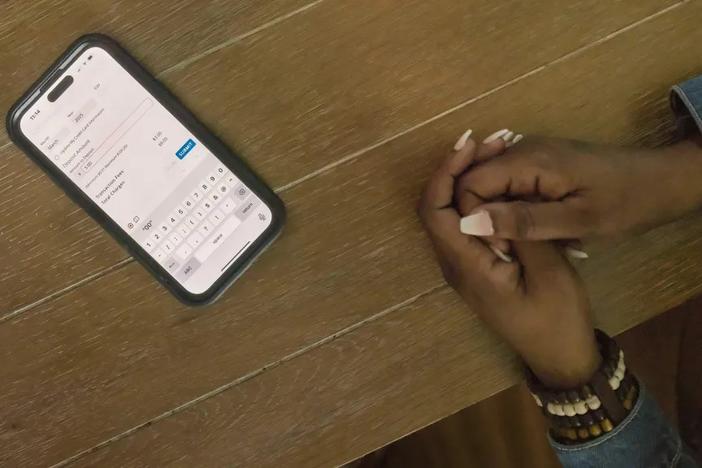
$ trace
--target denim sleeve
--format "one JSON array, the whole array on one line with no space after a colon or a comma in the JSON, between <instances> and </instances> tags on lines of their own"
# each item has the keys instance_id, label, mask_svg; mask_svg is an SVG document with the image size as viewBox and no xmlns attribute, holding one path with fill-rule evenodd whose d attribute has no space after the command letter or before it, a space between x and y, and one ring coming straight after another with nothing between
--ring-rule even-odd
<instances>
[{"instance_id":1,"label":"denim sleeve","mask_svg":"<svg viewBox=\"0 0 702 468\"><path fill-rule=\"evenodd\" d=\"M678 129L684 134L688 134L693 131L702 131L702 76L697 77L673 86L670 97L671 101L671 106L675 115Z\"/></svg>"},{"instance_id":2,"label":"denim sleeve","mask_svg":"<svg viewBox=\"0 0 702 468\"><path fill-rule=\"evenodd\" d=\"M622 467L631 468L673 467L682 468L693 468L698 466L685 447L676 430L668 423L654 399L649 394L642 384L638 401L628 416L611 432L599 438L587 443L572 445L559 444L549 436L549 440L564 468L618 468Z\"/></svg>"}]
</instances>

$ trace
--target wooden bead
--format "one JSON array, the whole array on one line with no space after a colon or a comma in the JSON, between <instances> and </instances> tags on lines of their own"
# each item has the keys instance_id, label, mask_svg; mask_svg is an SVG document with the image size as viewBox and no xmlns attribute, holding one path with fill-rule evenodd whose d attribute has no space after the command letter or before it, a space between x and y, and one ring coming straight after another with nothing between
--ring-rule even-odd
<instances>
[{"instance_id":1,"label":"wooden bead","mask_svg":"<svg viewBox=\"0 0 702 468\"><path fill-rule=\"evenodd\" d=\"M602 430L598 424L593 424L588 427L588 430L592 437L597 437L602 434Z\"/></svg>"},{"instance_id":2,"label":"wooden bead","mask_svg":"<svg viewBox=\"0 0 702 468\"><path fill-rule=\"evenodd\" d=\"M576 430L572 428L565 428L564 431L564 436L569 439L573 441L574 441L578 440L578 436Z\"/></svg>"},{"instance_id":3,"label":"wooden bead","mask_svg":"<svg viewBox=\"0 0 702 468\"><path fill-rule=\"evenodd\" d=\"M570 440L574 440L575 439L571 439L570 434L571 428L560 428L556 430L557 439L561 440L570 439Z\"/></svg>"},{"instance_id":4,"label":"wooden bead","mask_svg":"<svg viewBox=\"0 0 702 468\"><path fill-rule=\"evenodd\" d=\"M604 432L607 433L613 430L613 426L611 422L607 417L600 422L600 425Z\"/></svg>"},{"instance_id":5,"label":"wooden bead","mask_svg":"<svg viewBox=\"0 0 702 468\"><path fill-rule=\"evenodd\" d=\"M601 409L599 409L595 411L594 410L593 415L596 421L600 422L604 420L606 416L605 415L603 410Z\"/></svg>"},{"instance_id":6,"label":"wooden bead","mask_svg":"<svg viewBox=\"0 0 702 468\"><path fill-rule=\"evenodd\" d=\"M577 430L578 437L583 440L587 440L591 437L590 436L588 429L584 428L582 428Z\"/></svg>"}]
</instances>

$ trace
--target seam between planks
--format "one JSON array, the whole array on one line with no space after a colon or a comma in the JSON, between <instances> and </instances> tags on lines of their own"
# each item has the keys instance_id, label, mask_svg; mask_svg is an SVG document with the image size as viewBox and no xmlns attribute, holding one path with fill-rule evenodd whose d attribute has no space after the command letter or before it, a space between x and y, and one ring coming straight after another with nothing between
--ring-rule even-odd
<instances>
[{"instance_id":1,"label":"seam between planks","mask_svg":"<svg viewBox=\"0 0 702 468\"><path fill-rule=\"evenodd\" d=\"M0 317L0 324L11 319L24 312L40 305L46 303L82 286L107 275L112 272L120 269L133 261L133 257L127 257L108 267L91 274L72 284L64 288L58 290L36 301L23 306Z\"/></svg>"},{"instance_id":2,"label":"seam between planks","mask_svg":"<svg viewBox=\"0 0 702 468\"><path fill-rule=\"evenodd\" d=\"M287 20L319 5L326 0L315 0L303 6L276 17L244 33L234 36L229 39L195 54L181 61L174 64L155 74L157 78L161 77L173 71L184 68L189 65L218 51L248 38ZM8 141L0 145L0 151L10 146L12 142Z\"/></svg>"},{"instance_id":3,"label":"seam between planks","mask_svg":"<svg viewBox=\"0 0 702 468\"><path fill-rule=\"evenodd\" d=\"M275 18L257 27L239 35L233 37L219 44L209 48L169 67L157 74L157 78L167 74L173 71L184 68L189 65L216 52L232 45L287 20L319 5L326 0L317 0Z\"/></svg>"},{"instance_id":4,"label":"seam between planks","mask_svg":"<svg viewBox=\"0 0 702 468\"><path fill-rule=\"evenodd\" d=\"M91 453L95 452L140 430L162 420L186 410L202 402L256 377L321 346L325 345L370 323L380 319L446 287L444 283L434 286L420 293L394 305L386 308L365 319L343 328L328 336L305 346L279 359L265 365L240 377L201 395L196 398L171 409L157 416L118 434L55 464L50 468L58 468L66 466Z\"/></svg>"},{"instance_id":5,"label":"seam between planks","mask_svg":"<svg viewBox=\"0 0 702 468\"><path fill-rule=\"evenodd\" d=\"M390 136L345 156L284 185L273 190L277 193L281 193L314 178L331 171L337 167L359 158L363 155L425 126L530 77L538 74L556 65L566 61L654 19L664 15L692 1L693 0L682 0L646 17L636 21L574 50L545 64L528 71L493 88L458 104L446 110ZM12 311L0 317L0 323L47 302L57 298L64 294L129 264L134 261L132 257L127 257L116 264L99 271L62 289ZM326 0L318 0L313 3L268 22L254 31L258 32L317 5ZM184 64L189 64L196 60L190 58L163 71L159 76ZM199 59L226 46L218 46L199 54ZM251 36L254 32L249 32L236 37L238 41ZM237 41L233 40L228 41L229 46ZM0 146L0 150L10 144Z\"/></svg>"}]
</instances>

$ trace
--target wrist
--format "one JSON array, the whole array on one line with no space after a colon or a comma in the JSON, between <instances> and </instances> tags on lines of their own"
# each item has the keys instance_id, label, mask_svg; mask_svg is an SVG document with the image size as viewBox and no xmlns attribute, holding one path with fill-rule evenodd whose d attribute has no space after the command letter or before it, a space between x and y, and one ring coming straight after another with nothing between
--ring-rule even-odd
<instances>
[{"instance_id":1,"label":"wrist","mask_svg":"<svg viewBox=\"0 0 702 468\"><path fill-rule=\"evenodd\" d=\"M551 426L551 435L557 442L568 444L588 442L610 432L625 420L634 407L639 393L638 383L625 364L623 353L616 343L603 332L598 330L595 334L602 363L587 382L570 388L550 388L536 376L530 368L526 368L527 384L537 404L541 407Z\"/></svg>"},{"instance_id":2,"label":"wrist","mask_svg":"<svg viewBox=\"0 0 702 468\"><path fill-rule=\"evenodd\" d=\"M661 149L658 164L655 170L658 174L654 174L655 181L652 187L664 185L669 199L670 213L678 216L702 207L702 185L700 181L702 177L702 146L696 135L695 139L687 139Z\"/></svg>"},{"instance_id":3,"label":"wrist","mask_svg":"<svg viewBox=\"0 0 702 468\"><path fill-rule=\"evenodd\" d=\"M576 387L588 382L600 366L602 362L602 357L598 349L594 335L586 341L584 346L559 352L557 356L551 356L539 359L525 358L525 362L537 378L547 387L557 389L562 389Z\"/></svg>"}]
</instances>

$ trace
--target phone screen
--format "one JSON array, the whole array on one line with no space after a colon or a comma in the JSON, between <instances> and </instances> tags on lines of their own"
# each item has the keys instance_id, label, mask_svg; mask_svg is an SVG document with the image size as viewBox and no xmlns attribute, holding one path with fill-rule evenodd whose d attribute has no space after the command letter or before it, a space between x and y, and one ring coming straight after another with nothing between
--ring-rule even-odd
<instances>
[{"instance_id":1,"label":"phone screen","mask_svg":"<svg viewBox=\"0 0 702 468\"><path fill-rule=\"evenodd\" d=\"M97 46L82 51L67 67L59 79L29 107L20 120L20 128L23 135L175 279L187 291L196 295L207 291L266 229L272 221L271 209L233 173L105 49Z\"/></svg>"}]
</instances>

